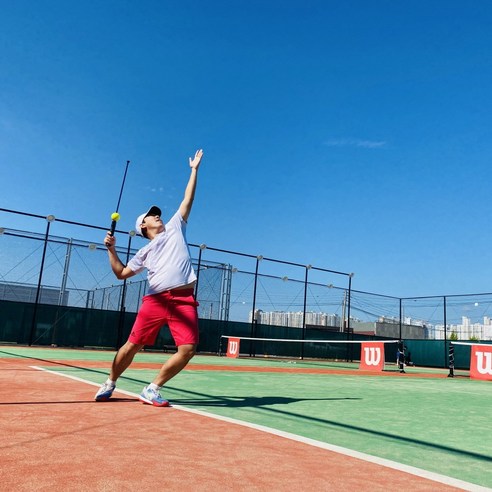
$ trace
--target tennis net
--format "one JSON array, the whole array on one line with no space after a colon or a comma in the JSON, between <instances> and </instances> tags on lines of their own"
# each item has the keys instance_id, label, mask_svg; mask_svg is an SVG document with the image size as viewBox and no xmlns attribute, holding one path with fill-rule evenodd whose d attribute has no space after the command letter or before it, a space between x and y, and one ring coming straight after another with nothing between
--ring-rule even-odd
<instances>
[{"instance_id":1,"label":"tennis net","mask_svg":"<svg viewBox=\"0 0 492 492\"><path fill-rule=\"evenodd\" d=\"M221 335L219 345L219 355L226 355L230 357L257 357L295 359L322 359L337 362L360 362L367 357L370 361L379 358L383 364L387 362L395 363L397 350L402 341L385 339L377 340L340 340L300 339L261 338L225 335ZM378 346L379 354L373 352Z\"/></svg>"}]
</instances>

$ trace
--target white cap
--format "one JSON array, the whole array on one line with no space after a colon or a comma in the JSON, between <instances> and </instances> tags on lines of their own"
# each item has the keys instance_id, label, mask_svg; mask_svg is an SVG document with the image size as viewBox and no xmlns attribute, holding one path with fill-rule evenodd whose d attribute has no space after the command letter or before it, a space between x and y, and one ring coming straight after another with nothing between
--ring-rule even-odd
<instances>
[{"instance_id":1,"label":"white cap","mask_svg":"<svg viewBox=\"0 0 492 492\"><path fill-rule=\"evenodd\" d=\"M136 222L135 227L137 234L138 234L145 237L143 233L142 232L141 225L146 217L152 215L157 215L161 216L161 212L162 213L160 208L156 206L152 206L147 212L142 214L137 218Z\"/></svg>"}]
</instances>

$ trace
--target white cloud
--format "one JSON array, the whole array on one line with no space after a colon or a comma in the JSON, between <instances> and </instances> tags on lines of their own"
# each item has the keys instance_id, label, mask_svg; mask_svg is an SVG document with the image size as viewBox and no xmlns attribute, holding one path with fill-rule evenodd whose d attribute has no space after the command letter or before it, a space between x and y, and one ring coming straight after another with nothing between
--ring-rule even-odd
<instances>
[{"instance_id":1,"label":"white cloud","mask_svg":"<svg viewBox=\"0 0 492 492\"><path fill-rule=\"evenodd\" d=\"M337 139L331 139L324 142L324 146L335 147L355 147L372 149L385 147L387 142L385 141L380 141L368 140L353 138L339 138Z\"/></svg>"},{"instance_id":2,"label":"white cloud","mask_svg":"<svg viewBox=\"0 0 492 492\"><path fill-rule=\"evenodd\" d=\"M163 193L164 191L164 187L162 186L158 187L147 187L146 189L151 192L154 193Z\"/></svg>"}]
</instances>

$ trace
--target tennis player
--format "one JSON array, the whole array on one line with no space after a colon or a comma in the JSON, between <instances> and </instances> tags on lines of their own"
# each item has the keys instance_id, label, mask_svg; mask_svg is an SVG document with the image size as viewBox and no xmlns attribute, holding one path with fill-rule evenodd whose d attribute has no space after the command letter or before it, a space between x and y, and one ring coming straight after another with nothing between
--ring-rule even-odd
<instances>
[{"instance_id":1,"label":"tennis player","mask_svg":"<svg viewBox=\"0 0 492 492\"><path fill-rule=\"evenodd\" d=\"M197 303L194 297L196 275L193 269L185 234L187 222L194 200L198 171L203 154L203 150L198 150L193 158L189 158L191 173L182 201L177 212L165 225L162 221L160 209L155 205L136 219L136 231L151 242L139 250L126 266L121 262L116 252L116 238L108 233L105 238L111 267L117 278L121 280L129 278L147 268L149 289L143 300L127 342L121 347L114 358L108 379L100 388L95 396L95 401L107 401L112 396L117 380L129 366L138 352L146 345L153 345L161 327L167 323L178 350L163 365L152 383L142 389L139 399L144 403L160 407L169 406L169 402L161 396L160 391L163 385L182 370L195 354L198 341L198 326Z\"/></svg>"}]
</instances>

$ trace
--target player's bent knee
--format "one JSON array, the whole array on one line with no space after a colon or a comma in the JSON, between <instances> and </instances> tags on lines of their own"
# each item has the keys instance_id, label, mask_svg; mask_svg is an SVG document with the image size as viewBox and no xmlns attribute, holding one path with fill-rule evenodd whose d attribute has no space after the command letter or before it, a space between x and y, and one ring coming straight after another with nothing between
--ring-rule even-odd
<instances>
[{"instance_id":1,"label":"player's bent knee","mask_svg":"<svg viewBox=\"0 0 492 492\"><path fill-rule=\"evenodd\" d=\"M130 353L134 355L140 351L144 346L145 345L137 344L136 344L132 342L128 341L123 345L122 349L127 353Z\"/></svg>"},{"instance_id":2,"label":"player's bent knee","mask_svg":"<svg viewBox=\"0 0 492 492\"><path fill-rule=\"evenodd\" d=\"M193 358L196 353L196 345L188 344L184 345L182 345L178 347L178 352L184 357L190 361L192 357Z\"/></svg>"}]
</instances>

